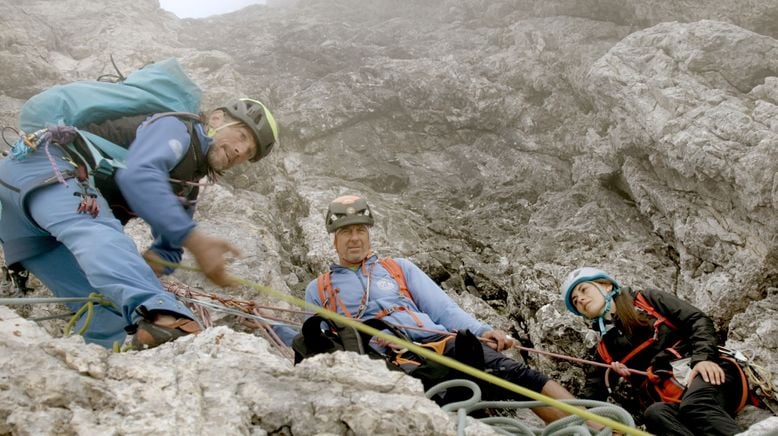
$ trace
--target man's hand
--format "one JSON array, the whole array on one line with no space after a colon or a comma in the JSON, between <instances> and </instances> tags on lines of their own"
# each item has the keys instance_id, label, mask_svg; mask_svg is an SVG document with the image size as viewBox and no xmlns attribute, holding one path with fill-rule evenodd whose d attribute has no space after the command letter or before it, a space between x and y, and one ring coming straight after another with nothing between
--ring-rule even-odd
<instances>
[{"instance_id":1,"label":"man's hand","mask_svg":"<svg viewBox=\"0 0 778 436\"><path fill-rule=\"evenodd\" d=\"M160 256L151 250L146 250L143 254L143 258L153 271L157 277L161 277L165 272L165 266L157 262L163 260Z\"/></svg>"},{"instance_id":2,"label":"man's hand","mask_svg":"<svg viewBox=\"0 0 778 436\"><path fill-rule=\"evenodd\" d=\"M225 255L229 253L235 256L240 256L240 251L231 244L224 240L208 236L196 229L190 233L184 243L184 247L190 251L195 258L199 266L208 279L220 286L230 286L235 284L234 279L227 273L225 263Z\"/></svg>"},{"instance_id":3,"label":"man's hand","mask_svg":"<svg viewBox=\"0 0 778 436\"><path fill-rule=\"evenodd\" d=\"M486 340L486 345L498 351L502 351L515 345L515 340L507 335L506 333L501 330L492 330L483 334L482 338Z\"/></svg>"},{"instance_id":4,"label":"man's hand","mask_svg":"<svg viewBox=\"0 0 778 436\"><path fill-rule=\"evenodd\" d=\"M686 383L687 386L694 378L698 374L702 375L703 380L713 385L719 385L723 383L725 378L725 374L722 368L717 363L710 361L701 361L696 364L687 378Z\"/></svg>"},{"instance_id":5,"label":"man's hand","mask_svg":"<svg viewBox=\"0 0 778 436\"><path fill-rule=\"evenodd\" d=\"M612 370L622 377L626 378L630 376L630 373L627 366L617 361L615 361L610 364Z\"/></svg>"}]
</instances>

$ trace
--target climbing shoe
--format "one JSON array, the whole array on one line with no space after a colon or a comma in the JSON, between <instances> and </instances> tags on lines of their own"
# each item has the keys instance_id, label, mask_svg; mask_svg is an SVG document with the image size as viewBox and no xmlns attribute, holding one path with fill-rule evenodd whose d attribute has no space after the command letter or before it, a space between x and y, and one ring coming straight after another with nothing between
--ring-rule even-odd
<instances>
[{"instance_id":1,"label":"climbing shoe","mask_svg":"<svg viewBox=\"0 0 778 436\"><path fill-rule=\"evenodd\" d=\"M179 318L174 322L165 326L158 325L144 319L139 321L131 343L133 349L138 350L150 349L158 346L164 343L172 341L182 336L199 333L201 329L199 325L196 321L185 318Z\"/></svg>"}]
</instances>

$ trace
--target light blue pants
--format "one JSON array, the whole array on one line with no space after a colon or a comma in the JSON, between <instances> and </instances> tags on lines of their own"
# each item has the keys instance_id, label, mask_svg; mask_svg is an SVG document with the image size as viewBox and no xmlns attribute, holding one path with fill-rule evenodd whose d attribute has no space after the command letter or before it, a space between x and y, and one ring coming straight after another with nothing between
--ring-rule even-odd
<instances>
[{"instance_id":1,"label":"light blue pants","mask_svg":"<svg viewBox=\"0 0 778 436\"><path fill-rule=\"evenodd\" d=\"M164 290L156 276L140 255L132 239L124 233L121 224L113 215L105 199L98 195L100 210L98 217L76 213L81 198L75 195L81 191L76 179L67 179L67 186L57 182L40 188L40 181L54 175L52 164L43 150L38 150L20 161L5 157L0 163L0 239L3 243L7 263L18 261L39 279L58 297L85 297L96 291L113 302L114 307L97 306L92 320L84 336L87 341L110 348L115 341L123 341L126 335L124 327L137 322L141 317L135 310L142 305L149 311L164 311L194 319L192 313L171 294ZM50 152L61 171L72 170L72 166L62 159L64 152L57 146L50 146ZM46 244L36 244L35 237L52 236ZM71 309L77 310L81 304L70 304ZM83 316L78 326L83 325Z\"/></svg>"}]
</instances>

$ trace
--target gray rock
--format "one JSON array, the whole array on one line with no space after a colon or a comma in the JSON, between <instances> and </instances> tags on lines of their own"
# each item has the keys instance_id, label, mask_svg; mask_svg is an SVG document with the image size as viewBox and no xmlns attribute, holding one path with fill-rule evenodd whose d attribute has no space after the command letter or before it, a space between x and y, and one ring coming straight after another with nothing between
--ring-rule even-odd
<instances>
[{"instance_id":1,"label":"gray rock","mask_svg":"<svg viewBox=\"0 0 778 436\"><path fill-rule=\"evenodd\" d=\"M115 354L95 345L85 345L80 337L55 339L6 308L0 308L0 346L4 373L0 395L0 432L16 434L141 434L170 431L186 434L339 434L451 434L456 432L456 420L424 397L421 382L398 372L388 370L383 363L352 353L339 353L314 357L293 368L289 361L277 356L263 339L221 327L208 329L195 337L187 337L148 351ZM483 425L471 421L472 430L477 434L495 434Z\"/></svg>"},{"instance_id":2,"label":"gray rock","mask_svg":"<svg viewBox=\"0 0 778 436\"><path fill-rule=\"evenodd\" d=\"M633 287L656 287L674 293L710 313L728 344L745 350L777 377L774 304L778 184L775 180L778 91L776 4L766 0L682 2L632 1L414 0L400 8L390 0L286 0L204 20L179 20L152 1L100 3L32 0L20 5L0 2L0 60L0 123L14 126L23 100L52 84L115 73L108 54L112 54L123 74L159 58L175 56L204 90L204 107L212 107L237 94L260 98L272 108L281 128L281 143L267 160L229 173L203 194L196 213L205 230L235 243L245 255L229 264L232 273L295 296L333 260L332 241L322 228L326 206L337 195L354 192L367 196L378 219L371 238L379 254L412 258L466 308L521 339L525 345L584 357L594 341L584 322L565 312L557 290L565 272L582 265L598 265ZM31 352L42 357L41 367L59 373L63 361L78 361L75 369L62 370L62 379L79 381L35 408L22 391L2 408L9 431L33 433L61 427L73 433L108 432L110 415L131 416L138 422L116 423L124 433L168 422L194 432L225 428L237 433L285 431L303 433L311 421L333 433L347 433L346 427L379 433L395 429L344 420L335 407L348 407L344 396L331 405L319 404L322 414L298 410L294 425L271 405L258 404L247 392L269 395L283 383L247 381L244 388L197 397L195 408L207 418L160 417L159 404L178 404L199 385L190 380L151 398L151 388L139 387L151 406L130 403L110 379L141 379L142 375L117 375L137 364L134 355L114 356L71 340L46 339ZM221 347L208 334L169 346L162 361L201 360L201 353L250 355L269 349L263 340L219 329L226 339ZM284 306L252 286L220 291L195 272L177 271L175 279L202 290ZM534 355L529 361L576 391L583 381L581 367ZM180 368L166 365L146 377L192 372L216 379L216 375L194 364ZM288 368L280 371L289 386L319 386ZM138 222L129 229L141 249L150 241L145 227ZM58 308L21 307L17 312L32 317L58 312ZM44 386L56 380L29 375L26 384ZM40 323L54 336L61 334L62 322ZM221 401L239 412L207 412ZM247 331L227 315L218 322ZM37 295L47 293L33 280Z\"/></svg>"}]
</instances>

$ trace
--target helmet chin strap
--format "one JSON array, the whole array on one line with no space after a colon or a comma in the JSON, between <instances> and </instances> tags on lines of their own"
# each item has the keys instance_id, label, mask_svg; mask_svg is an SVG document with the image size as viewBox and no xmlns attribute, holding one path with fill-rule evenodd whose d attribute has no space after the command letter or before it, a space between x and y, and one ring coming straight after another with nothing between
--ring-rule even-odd
<instances>
[{"instance_id":1,"label":"helmet chin strap","mask_svg":"<svg viewBox=\"0 0 778 436\"><path fill-rule=\"evenodd\" d=\"M221 126L215 128L211 127L208 128L207 133L206 131L207 136L212 137L220 130L225 129L223 128L234 126L240 124L240 122L230 122L220 125Z\"/></svg>"},{"instance_id":2,"label":"helmet chin strap","mask_svg":"<svg viewBox=\"0 0 778 436\"><path fill-rule=\"evenodd\" d=\"M604 323L605 316L609 313L612 303L614 297L620 293L620 288L614 287L612 291L606 295L601 286L597 282L593 282L605 300L605 304L602 313L596 317L591 320L596 321L601 335L605 334L607 330Z\"/></svg>"}]
</instances>

